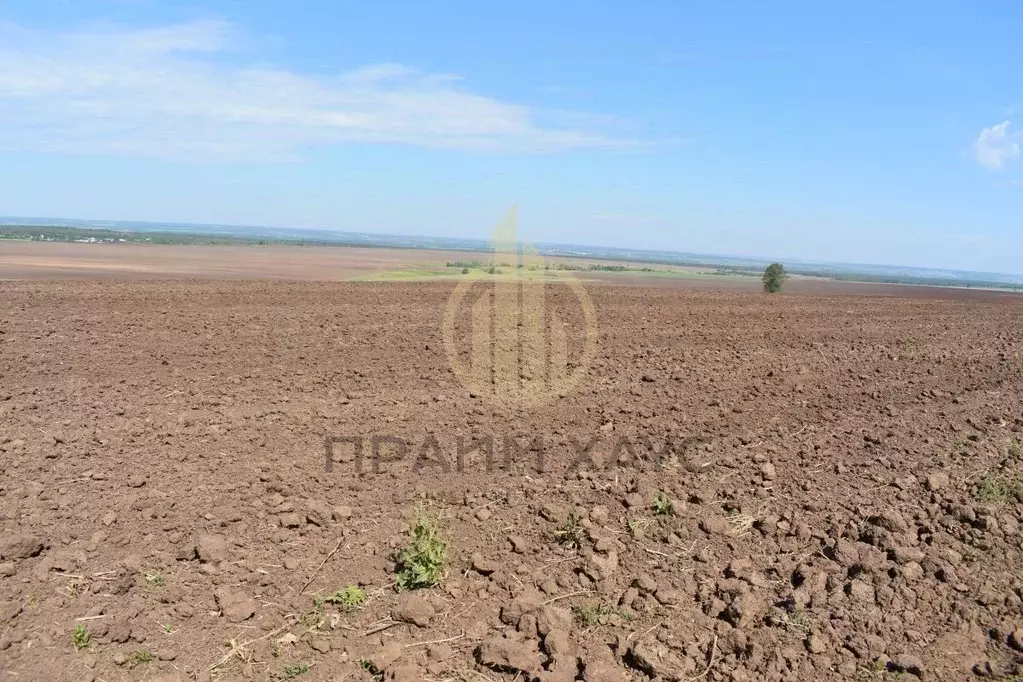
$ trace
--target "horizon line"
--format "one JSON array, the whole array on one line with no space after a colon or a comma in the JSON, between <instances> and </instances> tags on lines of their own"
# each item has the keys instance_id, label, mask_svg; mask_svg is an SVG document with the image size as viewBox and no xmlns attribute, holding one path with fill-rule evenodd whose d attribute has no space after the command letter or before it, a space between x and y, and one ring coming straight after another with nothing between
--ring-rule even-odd
<instances>
[{"instance_id":1,"label":"horizon line","mask_svg":"<svg viewBox=\"0 0 1023 682\"><path fill-rule=\"evenodd\" d=\"M331 228L293 227L231 223L208 223L171 221L62 218L39 216L0 216L0 227L12 226L37 227L78 227L82 229L101 229L105 226L116 225L135 225L165 227L208 228L223 228L247 230L275 230L297 232L319 232L338 235L354 235L384 238L401 238L419 240L445 240L469 242L477 242L485 248L489 241L481 237L468 237L433 235L424 235ZM691 252L668 249L657 249L560 242L531 242L534 246L551 248L596 249L626 253L686 257L700 257L746 261L758 265L774 262L789 263L802 266L822 266L863 268L906 269L935 273L947 273L1017 278L1023 284L1023 272L1017 273L896 264L819 260L791 257L702 252ZM587 254L551 254L566 257L586 258ZM41 221L36 225L15 222L11 225L6 225L6 221L25 221ZM613 257L591 255L595 259L613 260ZM443 250L438 248L423 246L413 246L425 250ZM58 222L86 224L82 225L59 225ZM395 248L384 244L377 244L383 248ZM338 244L345 246L360 246L351 244Z\"/></svg>"}]
</instances>

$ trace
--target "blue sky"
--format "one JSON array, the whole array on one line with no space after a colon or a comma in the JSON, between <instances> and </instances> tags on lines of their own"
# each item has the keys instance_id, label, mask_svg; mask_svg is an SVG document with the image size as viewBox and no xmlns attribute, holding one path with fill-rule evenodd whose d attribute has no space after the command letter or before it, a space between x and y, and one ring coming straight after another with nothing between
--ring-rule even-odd
<instances>
[{"instance_id":1,"label":"blue sky","mask_svg":"<svg viewBox=\"0 0 1023 682\"><path fill-rule=\"evenodd\" d=\"M10 0L0 3L0 215L267 225L485 238L511 203L519 203L522 234L529 240L789 258L914 265L1023 273L1023 51L1018 47L1023 3L1005 2L751 2L388 2L229 0Z\"/></svg>"}]
</instances>

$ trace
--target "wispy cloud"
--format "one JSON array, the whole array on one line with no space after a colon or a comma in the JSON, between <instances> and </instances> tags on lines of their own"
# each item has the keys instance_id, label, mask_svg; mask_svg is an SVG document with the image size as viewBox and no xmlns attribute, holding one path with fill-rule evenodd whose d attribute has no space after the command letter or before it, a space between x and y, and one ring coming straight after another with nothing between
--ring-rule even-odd
<instances>
[{"instance_id":1,"label":"wispy cloud","mask_svg":"<svg viewBox=\"0 0 1023 682\"><path fill-rule=\"evenodd\" d=\"M0 25L0 151L21 150L79 154L107 154L193 161L270 161L298 159L305 149L348 143L382 143L448 149L493 150L520 153L545 153L584 148L629 149L645 145L604 132L611 121L583 113L574 118L471 92L456 75L429 73L397 64L377 64L334 75L304 73L284 68L237 65L242 54L234 53L245 39L233 25L215 20L199 22L145 29L101 26L53 35L36 33L13 25Z\"/></svg>"},{"instance_id":2,"label":"wispy cloud","mask_svg":"<svg viewBox=\"0 0 1023 682\"><path fill-rule=\"evenodd\" d=\"M1020 158L1020 143L1023 139L1023 133L1011 129L1011 124L1008 120L996 125L983 129L973 145L974 160L979 164L990 169L999 170Z\"/></svg>"}]
</instances>

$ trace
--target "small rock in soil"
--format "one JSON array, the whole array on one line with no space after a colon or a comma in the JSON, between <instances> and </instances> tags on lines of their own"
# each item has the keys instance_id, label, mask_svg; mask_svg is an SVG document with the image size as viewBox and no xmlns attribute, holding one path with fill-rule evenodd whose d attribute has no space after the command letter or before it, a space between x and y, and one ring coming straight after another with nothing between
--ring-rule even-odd
<instances>
[{"instance_id":1,"label":"small rock in soil","mask_svg":"<svg viewBox=\"0 0 1023 682\"><path fill-rule=\"evenodd\" d=\"M9 602L4 604L0 605L0 625L4 625L15 619L22 611L22 604L14 602Z\"/></svg>"},{"instance_id":2,"label":"small rock in soil","mask_svg":"<svg viewBox=\"0 0 1023 682\"><path fill-rule=\"evenodd\" d=\"M307 499L305 503L306 509L306 519L308 522L321 527L327 526L333 518L333 511L330 506L321 500Z\"/></svg>"},{"instance_id":3,"label":"small rock in soil","mask_svg":"<svg viewBox=\"0 0 1023 682\"><path fill-rule=\"evenodd\" d=\"M852 580L847 586L846 590L850 597L861 602L873 603L875 599L875 595L874 588L868 583L858 580Z\"/></svg>"},{"instance_id":4,"label":"small rock in soil","mask_svg":"<svg viewBox=\"0 0 1023 682\"><path fill-rule=\"evenodd\" d=\"M646 574L642 574L636 579L633 584L641 593L653 593L657 591L658 585L656 581L650 576Z\"/></svg>"},{"instance_id":5,"label":"small rock in soil","mask_svg":"<svg viewBox=\"0 0 1023 682\"><path fill-rule=\"evenodd\" d=\"M280 515L279 519L282 526L286 528L296 528L302 525L302 517L297 513L293 512L289 512Z\"/></svg>"},{"instance_id":6,"label":"small rock in soil","mask_svg":"<svg viewBox=\"0 0 1023 682\"><path fill-rule=\"evenodd\" d=\"M606 648L600 648L589 651L581 657L580 663L583 673L583 681L588 682L630 682L631 679Z\"/></svg>"},{"instance_id":7,"label":"small rock in soil","mask_svg":"<svg viewBox=\"0 0 1023 682\"><path fill-rule=\"evenodd\" d=\"M731 526L725 518L718 516L711 516L700 521L700 528L709 535L725 535L731 533Z\"/></svg>"},{"instance_id":8,"label":"small rock in soil","mask_svg":"<svg viewBox=\"0 0 1023 682\"><path fill-rule=\"evenodd\" d=\"M1023 652L1023 627L1021 627L1012 632L1009 638L1009 643L1011 647L1018 651Z\"/></svg>"},{"instance_id":9,"label":"small rock in soil","mask_svg":"<svg viewBox=\"0 0 1023 682\"><path fill-rule=\"evenodd\" d=\"M928 475L926 481L928 489L932 491L939 491L946 488L950 485L950 479L948 474L941 471L937 471Z\"/></svg>"},{"instance_id":10,"label":"small rock in soil","mask_svg":"<svg viewBox=\"0 0 1023 682\"><path fill-rule=\"evenodd\" d=\"M681 657L665 644L657 640L647 639L632 645L625 656L627 665L655 679L672 680L679 680L695 671L695 662L691 659Z\"/></svg>"},{"instance_id":11,"label":"small rock in soil","mask_svg":"<svg viewBox=\"0 0 1023 682\"><path fill-rule=\"evenodd\" d=\"M632 509L641 508L646 505L646 501L644 497L638 493L631 493L624 499L625 506Z\"/></svg>"},{"instance_id":12,"label":"small rock in soil","mask_svg":"<svg viewBox=\"0 0 1023 682\"><path fill-rule=\"evenodd\" d=\"M655 594L655 599L661 604L665 606L675 606L681 603L681 595L679 591L671 588L659 588Z\"/></svg>"},{"instance_id":13,"label":"small rock in soil","mask_svg":"<svg viewBox=\"0 0 1023 682\"><path fill-rule=\"evenodd\" d=\"M523 615L537 611L541 606L543 602L542 596L539 593L532 590L528 590L517 596L509 605L502 606L500 617L503 622L509 625L517 625L519 620Z\"/></svg>"},{"instance_id":14,"label":"small rock in soil","mask_svg":"<svg viewBox=\"0 0 1023 682\"><path fill-rule=\"evenodd\" d=\"M909 582L914 582L922 579L924 575L924 571L920 564L914 561L912 561L905 564L902 568L903 577Z\"/></svg>"},{"instance_id":15,"label":"small rock in soil","mask_svg":"<svg viewBox=\"0 0 1023 682\"><path fill-rule=\"evenodd\" d=\"M413 666L404 665L389 671L384 679L387 682L420 682L424 679L420 670Z\"/></svg>"},{"instance_id":16,"label":"small rock in soil","mask_svg":"<svg viewBox=\"0 0 1023 682\"><path fill-rule=\"evenodd\" d=\"M241 622L253 616L258 609L258 603L251 596L239 591L234 591L227 587L221 587L214 593L217 604L226 619L232 622Z\"/></svg>"},{"instance_id":17,"label":"small rock in soil","mask_svg":"<svg viewBox=\"0 0 1023 682\"><path fill-rule=\"evenodd\" d=\"M766 608L765 601L750 593L743 593L734 598L727 608L724 614L728 621L737 628L746 629L756 624L764 613Z\"/></svg>"},{"instance_id":18,"label":"small rock in soil","mask_svg":"<svg viewBox=\"0 0 1023 682\"><path fill-rule=\"evenodd\" d=\"M130 638L131 633L129 624L123 620L110 625L108 632L106 634L107 639L111 642L116 643L126 643Z\"/></svg>"},{"instance_id":19,"label":"small rock in soil","mask_svg":"<svg viewBox=\"0 0 1023 682\"><path fill-rule=\"evenodd\" d=\"M892 659L888 664L888 669L894 672L910 673L919 677L923 676L923 664L920 658L914 655L908 654L901 654Z\"/></svg>"},{"instance_id":20,"label":"small rock in soil","mask_svg":"<svg viewBox=\"0 0 1023 682\"><path fill-rule=\"evenodd\" d=\"M454 655L454 651L452 647L445 643L439 643L441 644L431 645L427 652L427 656L430 660L440 662L447 661Z\"/></svg>"},{"instance_id":21,"label":"small rock in soil","mask_svg":"<svg viewBox=\"0 0 1023 682\"><path fill-rule=\"evenodd\" d=\"M501 570L502 566L498 562L489 560L479 554L475 554L472 558L472 569L481 575L488 576Z\"/></svg>"},{"instance_id":22,"label":"small rock in soil","mask_svg":"<svg viewBox=\"0 0 1023 682\"><path fill-rule=\"evenodd\" d=\"M486 640L479 645L476 651L476 657L480 664L500 672L517 673L532 673L538 670L540 666L539 654L524 643L516 642L507 639L494 637Z\"/></svg>"},{"instance_id":23,"label":"small rock in soil","mask_svg":"<svg viewBox=\"0 0 1023 682\"><path fill-rule=\"evenodd\" d=\"M544 637L552 631L559 629L571 632L573 624L573 613L568 609L550 605L542 608L539 613L537 619L537 629L540 635Z\"/></svg>"},{"instance_id":24,"label":"small rock in soil","mask_svg":"<svg viewBox=\"0 0 1023 682\"><path fill-rule=\"evenodd\" d=\"M223 536L217 535L207 535L201 537L196 545L196 553L201 563L217 563L227 560L228 556L228 549L226 540Z\"/></svg>"},{"instance_id":25,"label":"small rock in soil","mask_svg":"<svg viewBox=\"0 0 1023 682\"><path fill-rule=\"evenodd\" d=\"M45 546L44 541L40 537L32 535L17 535L8 538L0 542L0 559L17 560L22 560L36 556L42 552Z\"/></svg>"},{"instance_id":26,"label":"small rock in soil","mask_svg":"<svg viewBox=\"0 0 1023 682\"><path fill-rule=\"evenodd\" d=\"M544 649L549 656L556 661L563 662L567 660L570 654L571 648L569 634L566 630L556 629L548 632L544 639Z\"/></svg>"},{"instance_id":27,"label":"small rock in soil","mask_svg":"<svg viewBox=\"0 0 1023 682\"><path fill-rule=\"evenodd\" d=\"M811 635L806 641L807 650L812 654L819 654L823 653L828 649L825 641L820 635Z\"/></svg>"},{"instance_id":28,"label":"small rock in soil","mask_svg":"<svg viewBox=\"0 0 1023 682\"><path fill-rule=\"evenodd\" d=\"M396 620L404 623L413 624L419 627L427 627L435 613L435 609L431 604L421 597L416 595L407 595L400 600L399 604L392 610L392 617Z\"/></svg>"},{"instance_id":29,"label":"small rock in soil","mask_svg":"<svg viewBox=\"0 0 1023 682\"><path fill-rule=\"evenodd\" d=\"M395 642L387 645L377 650L367 657L366 661L371 672L378 674L382 673L392 666L400 659L403 654L404 650L401 644Z\"/></svg>"}]
</instances>

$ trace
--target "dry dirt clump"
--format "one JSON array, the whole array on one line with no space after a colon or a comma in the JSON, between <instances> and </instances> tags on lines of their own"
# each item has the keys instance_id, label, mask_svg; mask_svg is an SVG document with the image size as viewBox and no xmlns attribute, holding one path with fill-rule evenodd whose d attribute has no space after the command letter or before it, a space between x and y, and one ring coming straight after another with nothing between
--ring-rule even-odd
<instances>
[{"instance_id":1,"label":"dry dirt clump","mask_svg":"<svg viewBox=\"0 0 1023 682\"><path fill-rule=\"evenodd\" d=\"M437 321L450 285L217 282L5 282L0 291L0 678L16 680L172 680L556 682L1023 679L1023 303L1015 299L956 301L892 296L764 295L623 287L590 289L599 319L599 352L578 390L540 410L494 408L461 386L450 370ZM491 469L478 451L456 467L457 440L487 437L496 443ZM372 435L407 440L407 457L385 448L373 467ZM510 462L502 456L506 435L521 445ZM324 442L335 438L328 472ZM538 436L546 470L536 468Z\"/></svg>"}]
</instances>

